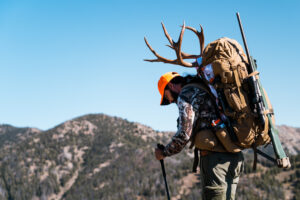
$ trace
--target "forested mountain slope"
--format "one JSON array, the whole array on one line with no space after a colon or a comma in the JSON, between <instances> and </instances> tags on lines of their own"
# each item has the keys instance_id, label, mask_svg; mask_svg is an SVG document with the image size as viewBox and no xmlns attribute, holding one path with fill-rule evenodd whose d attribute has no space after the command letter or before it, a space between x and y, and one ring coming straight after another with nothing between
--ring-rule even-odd
<instances>
[{"instance_id":1,"label":"forested mountain slope","mask_svg":"<svg viewBox=\"0 0 300 200\"><path fill-rule=\"evenodd\" d=\"M169 132L158 132L146 126L119 118L100 114L92 114L76 118L65 122L49 130L43 131L30 128L17 128L7 125L0 125L0 199L16 200L41 199L67 199L71 200L84 199L165 199L165 190L159 162L154 157L153 150L157 142L167 143L173 133ZM246 173L242 176L237 195L237 199L280 199L285 198L289 199L298 197L300 168L299 157L294 156L292 162L294 168L290 170L283 170L271 167L270 163L262 162L256 173L251 171L251 155L246 156ZM199 176L191 173L193 157L192 151L187 148L182 153L166 159L165 163L170 190L173 199L199 199L201 195ZM299 129L283 126L279 128L283 136L284 145L296 156L299 151L299 143L300 139L296 140L300 135Z\"/></svg>"}]
</instances>

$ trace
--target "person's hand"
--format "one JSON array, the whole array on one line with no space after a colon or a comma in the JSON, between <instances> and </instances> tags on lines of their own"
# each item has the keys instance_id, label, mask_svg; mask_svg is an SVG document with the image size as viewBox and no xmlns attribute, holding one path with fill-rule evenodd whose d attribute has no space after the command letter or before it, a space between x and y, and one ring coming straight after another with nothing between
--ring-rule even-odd
<instances>
[{"instance_id":1,"label":"person's hand","mask_svg":"<svg viewBox=\"0 0 300 200\"><path fill-rule=\"evenodd\" d=\"M163 151L161 149L157 148L155 148L155 156L157 160L161 160L165 158L164 154L163 156Z\"/></svg>"}]
</instances>

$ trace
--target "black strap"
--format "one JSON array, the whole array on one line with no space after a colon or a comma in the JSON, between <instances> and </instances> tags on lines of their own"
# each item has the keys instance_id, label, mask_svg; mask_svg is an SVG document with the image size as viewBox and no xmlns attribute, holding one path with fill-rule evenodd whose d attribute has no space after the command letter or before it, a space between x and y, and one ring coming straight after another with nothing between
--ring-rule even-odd
<instances>
[{"instance_id":1,"label":"black strap","mask_svg":"<svg viewBox=\"0 0 300 200\"><path fill-rule=\"evenodd\" d=\"M197 171L197 167L199 163L199 154L200 150L197 148L195 148L194 151L194 156L193 169L192 170L195 174Z\"/></svg>"},{"instance_id":2,"label":"black strap","mask_svg":"<svg viewBox=\"0 0 300 200\"><path fill-rule=\"evenodd\" d=\"M272 162L277 163L277 160L274 158L263 152L258 149L256 149L256 152L267 159Z\"/></svg>"},{"instance_id":3,"label":"black strap","mask_svg":"<svg viewBox=\"0 0 300 200\"><path fill-rule=\"evenodd\" d=\"M253 149L254 153L254 157L253 166L253 171L256 171L257 167L257 149L255 146Z\"/></svg>"},{"instance_id":4,"label":"black strap","mask_svg":"<svg viewBox=\"0 0 300 200\"><path fill-rule=\"evenodd\" d=\"M275 159L267 154L263 152L255 147L253 147L254 153L253 169L253 171L256 171L257 165L257 154L259 154L270 161L276 164L277 163L276 159Z\"/></svg>"}]
</instances>

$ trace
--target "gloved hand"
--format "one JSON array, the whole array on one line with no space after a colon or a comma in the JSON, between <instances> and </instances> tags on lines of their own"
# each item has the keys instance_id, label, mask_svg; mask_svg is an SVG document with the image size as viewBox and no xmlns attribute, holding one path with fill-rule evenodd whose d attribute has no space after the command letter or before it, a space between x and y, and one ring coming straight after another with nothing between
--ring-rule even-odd
<instances>
[{"instance_id":1,"label":"gloved hand","mask_svg":"<svg viewBox=\"0 0 300 200\"><path fill-rule=\"evenodd\" d=\"M155 149L155 156L157 160L161 160L165 158L164 154L163 156L163 151L165 147L163 147L165 146L161 144L157 144L157 147Z\"/></svg>"}]
</instances>

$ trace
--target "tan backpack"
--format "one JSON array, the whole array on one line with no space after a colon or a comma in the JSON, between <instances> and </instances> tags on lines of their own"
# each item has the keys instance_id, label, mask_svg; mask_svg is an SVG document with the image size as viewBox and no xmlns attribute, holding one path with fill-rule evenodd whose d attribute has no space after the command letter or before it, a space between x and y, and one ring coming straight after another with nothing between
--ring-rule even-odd
<instances>
[{"instance_id":1,"label":"tan backpack","mask_svg":"<svg viewBox=\"0 0 300 200\"><path fill-rule=\"evenodd\" d=\"M227 38L221 38L208 44L204 50L202 56L202 66L204 67L198 69L198 73L214 91L217 94L219 107L223 107L221 111L227 117L231 124L232 130L236 136L237 140L235 142L229 131L228 127L219 129L215 133L215 134L227 152L238 152L246 148L255 148L258 146L270 143L271 140L268 134L269 124L267 119L263 127L260 126L256 115L254 114L250 99L251 95L249 90L249 86L246 80L250 76L247 71L247 58L241 46L237 41ZM202 133L201 139L199 138L201 134L195 137L195 146L201 149L214 150L211 145L209 149L198 142L208 141L206 144L214 144L217 142L209 142L207 138L203 140L204 135L209 135ZM213 75L208 77L205 70L206 65L212 68ZM267 98L269 111L263 114L265 115L273 111L269 99ZM258 72L254 74L250 74L258 76ZM272 118L274 121L274 114ZM219 148L216 149L218 152ZM266 92L265 95L267 97Z\"/></svg>"},{"instance_id":2,"label":"tan backpack","mask_svg":"<svg viewBox=\"0 0 300 200\"><path fill-rule=\"evenodd\" d=\"M247 58L242 48L236 41L228 38L221 38L209 44L204 49L204 35L202 26L200 25L201 31L196 30L195 28L183 25L177 42L174 41L167 31L162 22L162 27L169 42L168 46L176 52L176 59L169 59L161 56L151 47L146 38L144 38L146 44L152 53L155 55L156 59L145 59L145 61L152 62L160 62L183 66L189 68L193 67L197 68L198 74L207 80L207 85L210 89L216 100L216 104L220 109L221 124L216 126L213 121L215 127L213 132L207 131L201 135L191 138L192 144L195 138L195 146L199 145L200 149L206 149L214 151L223 151L223 149L217 148L216 145L222 145L227 152L236 152L246 148L254 148L255 155L259 153L273 162L277 162L278 167L289 168L290 164L289 159L286 155L282 146L278 135L278 131L275 127L273 110L265 92L261 86L256 68L255 60L250 57L239 15L237 12L237 16L245 47L247 54ZM186 53L181 50L183 36L186 28L196 34L200 43L200 55L195 55ZM266 155L255 147L270 143L272 139L276 159ZM196 62L188 62L187 59L196 59ZM212 134L219 139L209 139ZM210 69L211 73L207 73L207 69ZM248 75L248 68L251 73ZM202 141L202 143L197 143L197 141Z\"/></svg>"}]
</instances>

